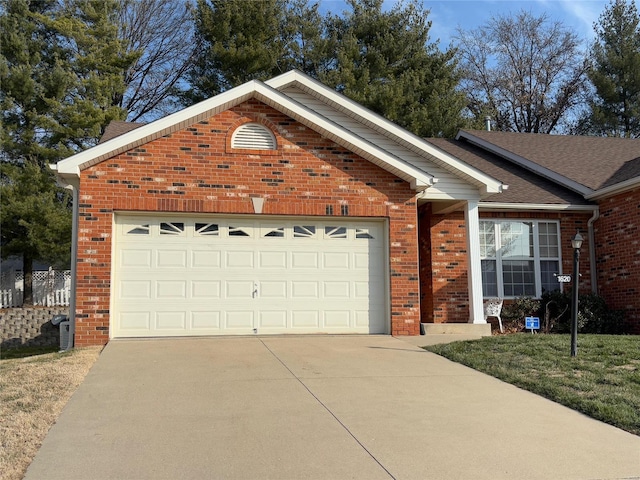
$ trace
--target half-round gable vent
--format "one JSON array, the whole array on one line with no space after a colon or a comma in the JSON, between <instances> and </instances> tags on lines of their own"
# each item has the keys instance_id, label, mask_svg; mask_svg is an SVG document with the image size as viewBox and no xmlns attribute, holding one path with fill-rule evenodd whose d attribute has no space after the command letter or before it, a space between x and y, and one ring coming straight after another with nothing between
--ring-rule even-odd
<instances>
[{"instance_id":1,"label":"half-round gable vent","mask_svg":"<svg viewBox=\"0 0 640 480\"><path fill-rule=\"evenodd\" d=\"M276 139L272 132L261 124L253 123L247 123L240 126L234 133L232 137L231 144L232 148L241 149L270 150L276 149Z\"/></svg>"}]
</instances>

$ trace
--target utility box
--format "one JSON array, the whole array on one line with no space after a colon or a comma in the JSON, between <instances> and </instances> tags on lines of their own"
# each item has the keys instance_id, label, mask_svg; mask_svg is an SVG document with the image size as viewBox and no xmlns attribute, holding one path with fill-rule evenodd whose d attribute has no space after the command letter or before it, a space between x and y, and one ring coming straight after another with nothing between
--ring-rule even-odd
<instances>
[{"instance_id":1,"label":"utility box","mask_svg":"<svg viewBox=\"0 0 640 480\"><path fill-rule=\"evenodd\" d=\"M59 323L60 331L60 350L67 350L70 346L71 335L70 334L70 321L63 321Z\"/></svg>"}]
</instances>

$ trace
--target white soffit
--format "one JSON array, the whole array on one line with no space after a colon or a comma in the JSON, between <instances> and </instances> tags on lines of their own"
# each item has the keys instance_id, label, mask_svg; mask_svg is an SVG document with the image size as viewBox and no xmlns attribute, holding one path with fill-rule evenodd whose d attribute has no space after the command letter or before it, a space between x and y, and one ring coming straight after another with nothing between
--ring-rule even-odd
<instances>
[{"instance_id":1,"label":"white soffit","mask_svg":"<svg viewBox=\"0 0 640 480\"><path fill-rule=\"evenodd\" d=\"M481 188L484 193L500 193L502 189L502 183L438 148L421 138L387 120L383 117L365 108L356 102L302 73L294 70L264 82L275 89L282 90L294 86L329 105L333 108L346 114L360 123L397 142L412 151L458 176L465 178L468 182Z\"/></svg>"}]
</instances>

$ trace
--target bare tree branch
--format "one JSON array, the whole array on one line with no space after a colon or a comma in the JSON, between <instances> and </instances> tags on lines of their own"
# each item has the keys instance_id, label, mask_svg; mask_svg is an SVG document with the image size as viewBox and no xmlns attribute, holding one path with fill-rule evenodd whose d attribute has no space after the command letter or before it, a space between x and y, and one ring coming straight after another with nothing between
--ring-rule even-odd
<instances>
[{"instance_id":1,"label":"bare tree branch","mask_svg":"<svg viewBox=\"0 0 640 480\"><path fill-rule=\"evenodd\" d=\"M469 100L469 109L472 115L492 115L498 130L543 133L551 133L567 124L586 81L586 63L577 36L559 22L551 22L546 15L536 17L524 10L514 16L496 16L479 29L467 32L459 30L457 38L464 80L461 85Z\"/></svg>"},{"instance_id":2,"label":"bare tree branch","mask_svg":"<svg viewBox=\"0 0 640 480\"><path fill-rule=\"evenodd\" d=\"M139 52L139 59L125 72L125 82L128 88L123 95L114 99L114 103L127 110L129 122L154 118L171 112L173 107L170 98L175 88L182 80L187 69L192 65L200 43L195 37L191 0L168 1L164 0L119 0L120 4L118 24L120 38L128 52Z\"/></svg>"}]
</instances>

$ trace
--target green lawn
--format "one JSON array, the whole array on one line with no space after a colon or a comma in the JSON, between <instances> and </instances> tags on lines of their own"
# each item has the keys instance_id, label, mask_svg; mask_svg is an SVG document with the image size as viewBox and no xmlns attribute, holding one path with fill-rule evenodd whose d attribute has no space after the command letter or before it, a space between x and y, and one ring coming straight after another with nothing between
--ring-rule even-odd
<instances>
[{"instance_id":1,"label":"green lawn","mask_svg":"<svg viewBox=\"0 0 640 480\"><path fill-rule=\"evenodd\" d=\"M522 333L512 335L489 337L477 340L430 346L426 349L517 386L555 401L597 419L611 424L640 436L640 336L578 335L578 355L574 358L570 357L570 337L566 335L534 335Z\"/></svg>"}]
</instances>

